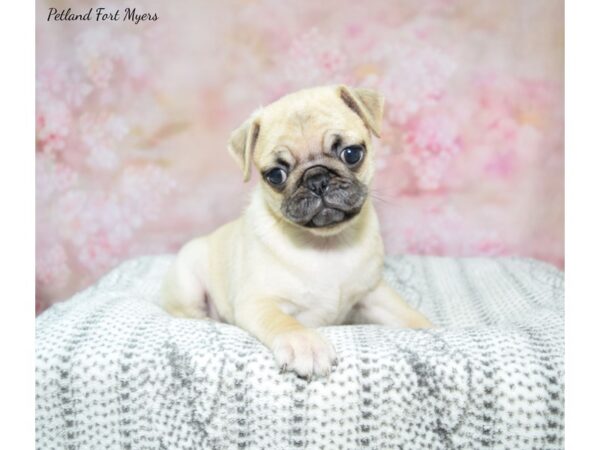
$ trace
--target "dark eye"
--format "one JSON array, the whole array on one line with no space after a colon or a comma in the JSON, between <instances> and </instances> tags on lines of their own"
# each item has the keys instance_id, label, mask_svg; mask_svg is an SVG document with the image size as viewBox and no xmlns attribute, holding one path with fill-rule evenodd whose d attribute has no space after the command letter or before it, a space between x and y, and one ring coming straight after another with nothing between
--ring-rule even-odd
<instances>
[{"instance_id":1,"label":"dark eye","mask_svg":"<svg viewBox=\"0 0 600 450\"><path fill-rule=\"evenodd\" d=\"M281 168L275 168L268 171L265 175L266 180L273 185L280 185L284 183L286 181L287 177L287 173Z\"/></svg>"},{"instance_id":2,"label":"dark eye","mask_svg":"<svg viewBox=\"0 0 600 450\"><path fill-rule=\"evenodd\" d=\"M353 166L359 163L362 159L364 154L364 150L362 146L356 145L346 147L342 150L340 154L340 158L343 162L349 166Z\"/></svg>"}]
</instances>

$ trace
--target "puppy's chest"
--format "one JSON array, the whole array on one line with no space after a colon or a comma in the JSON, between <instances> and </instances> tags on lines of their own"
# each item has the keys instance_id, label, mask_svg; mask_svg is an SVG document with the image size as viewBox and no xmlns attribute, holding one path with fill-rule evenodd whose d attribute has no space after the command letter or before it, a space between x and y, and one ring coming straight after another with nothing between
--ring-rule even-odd
<instances>
[{"instance_id":1,"label":"puppy's chest","mask_svg":"<svg viewBox=\"0 0 600 450\"><path fill-rule=\"evenodd\" d=\"M288 274L288 289L285 298L289 299L286 312L292 314L301 322L308 326L318 326L342 323L352 307L361 300L375 287L381 276L381 263L377 256L351 252L340 255L318 255Z\"/></svg>"}]
</instances>

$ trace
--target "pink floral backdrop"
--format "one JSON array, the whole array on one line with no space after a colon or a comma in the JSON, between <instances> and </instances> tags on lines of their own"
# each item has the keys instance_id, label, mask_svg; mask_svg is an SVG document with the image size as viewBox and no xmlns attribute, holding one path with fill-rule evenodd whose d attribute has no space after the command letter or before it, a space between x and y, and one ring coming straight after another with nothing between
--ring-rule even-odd
<instances>
[{"instance_id":1,"label":"pink floral backdrop","mask_svg":"<svg viewBox=\"0 0 600 450\"><path fill-rule=\"evenodd\" d=\"M311 85L338 83L377 88L387 97L383 137L378 143L378 172L374 192L388 253L459 255L519 255L542 259L562 267L564 259L563 132L563 4L553 0L325 1L242 0L202 2L164 1L98 3L83 1L37 2L36 133L36 260L37 312L76 292L125 259L139 255L174 252L182 243L238 215L256 178L247 186L225 149L228 134L257 106L268 103L287 92ZM138 12L158 13L157 22L46 22L49 6L83 12L98 6L113 10L137 6Z\"/></svg>"}]
</instances>

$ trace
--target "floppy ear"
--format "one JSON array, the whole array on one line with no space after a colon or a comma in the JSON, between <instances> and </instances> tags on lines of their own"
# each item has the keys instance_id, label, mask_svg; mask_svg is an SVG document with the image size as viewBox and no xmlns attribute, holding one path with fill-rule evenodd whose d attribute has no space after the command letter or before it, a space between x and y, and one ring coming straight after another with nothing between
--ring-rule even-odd
<instances>
[{"instance_id":1,"label":"floppy ear","mask_svg":"<svg viewBox=\"0 0 600 450\"><path fill-rule=\"evenodd\" d=\"M242 169L244 182L250 180L252 155L257 142L260 130L260 124L257 118L253 116L247 120L231 134L228 144L228 150Z\"/></svg>"},{"instance_id":2,"label":"floppy ear","mask_svg":"<svg viewBox=\"0 0 600 450\"><path fill-rule=\"evenodd\" d=\"M383 96L373 90L364 88L351 88L343 85L339 87L339 95L349 108L353 110L363 121L367 127L372 131L375 136L380 137L381 127L383 118L384 102Z\"/></svg>"}]
</instances>

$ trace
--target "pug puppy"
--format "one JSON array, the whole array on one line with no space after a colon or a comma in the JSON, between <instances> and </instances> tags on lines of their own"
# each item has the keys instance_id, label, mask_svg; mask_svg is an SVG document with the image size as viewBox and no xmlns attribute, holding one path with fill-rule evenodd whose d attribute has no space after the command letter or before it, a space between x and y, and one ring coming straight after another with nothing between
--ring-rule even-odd
<instances>
[{"instance_id":1,"label":"pug puppy","mask_svg":"<svg viewBox=\"0 0 600 450\"><path fill-rule=\"evenodd\" d=\"M242 169L244 181L250 180L251 166L255 165L261 179L251 197L250 204L240 218L219 228L211 234L192 240L180 250L164 281L162 296L164 306L172 315L202 319L208 317L237 325L252 334L271 350L278 365L303 377L326 376L337 362L335 348L314 328L327 325L368 323L417 328L430 327L430 322L421 314L412 308L382 278L384 251L376 213L369 197L369 190L374 174L374 152L370 136L379 136L382 122L384 98L372 90L337 85L307 89L288 95L257 111L231 135L228 149Z\"/></svg>"}]
</instances>

